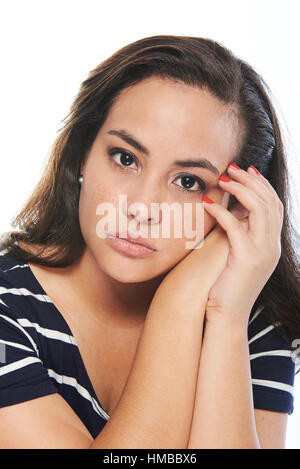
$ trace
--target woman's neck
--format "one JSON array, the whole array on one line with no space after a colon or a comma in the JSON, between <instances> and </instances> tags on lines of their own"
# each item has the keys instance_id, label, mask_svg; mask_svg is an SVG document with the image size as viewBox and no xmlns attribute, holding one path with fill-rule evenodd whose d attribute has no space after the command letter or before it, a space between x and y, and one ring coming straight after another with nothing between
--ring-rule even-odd
<instances>
[{"instance_id":1,"label":"woman's neck","mask_svg":"<svg viewBox=\"0 0 300 469\"><path fill-rule=\"evenodd\" d=\"M102 271L87 247L81 258L69 267L61 268L43 267L44 270L55 276L57 286L60 282L60 289L65 289L69 297L73 298L75 302L85 306L85 310L90 312L95 318L110 328L138 328L143 325L148 310L153 297L159 285L166 274L146 282L130 283L125 283L117 281Z\"/></svg>"}]
</instances>

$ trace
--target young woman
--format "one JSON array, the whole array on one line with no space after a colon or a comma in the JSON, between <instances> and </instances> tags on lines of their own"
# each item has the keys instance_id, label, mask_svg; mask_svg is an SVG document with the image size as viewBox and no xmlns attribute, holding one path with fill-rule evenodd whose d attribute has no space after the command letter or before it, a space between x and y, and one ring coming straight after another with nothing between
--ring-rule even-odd
<instances>
[{"instance_id":1,"label":"young woman","mask_svg":"<svg viewBox=\"0 0 300 469\"><path fill-rule=\"evenodd\" d=\"M2 349L0 375L0 447L7 448L284 448L287 417L293 410L293 385L296 368L291 341L300 337L299 296L299 263L292 246L292 231L288 210L288 174L279 125L263 79L252 68L218 43L204 38L162 35L144 38L122 48L94 69L83 83L52 150L44 175L14 222L19 230L3 234L0 262L0 342ZM186 248L187 236L150 236L150 228L162 228L166 210L150 211L153 203L193 209L180 223L188 222L203 241L200 249ZM129 225L125 234L117 219L115 232L98 230L104 203L110 203ZM133 222L141 236L134 243L121 238L132 237ZM202 225L198 220L194 208L202 206Z\"/></svg>"}]
</instances>

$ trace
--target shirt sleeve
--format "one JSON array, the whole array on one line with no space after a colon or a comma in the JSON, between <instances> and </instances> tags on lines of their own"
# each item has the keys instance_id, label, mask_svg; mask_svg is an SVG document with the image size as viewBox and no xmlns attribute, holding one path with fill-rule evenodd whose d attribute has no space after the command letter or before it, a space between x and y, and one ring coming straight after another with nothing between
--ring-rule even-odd
<instances>
[{"instance_id":1,"label":"shirt sleeve","mask_svg":"<svg viewBox=\"0 0 300 469\"><path fill-rule=\"evenodd\" d=\"M13 311L4 302L0 300L0 408L58 392L53 382L49 376L48 371L43 365L37 345L27 331L19 325L17 318Z\"/></svg>"},{"instance_id":2,"label":"shirt sleeve","mask_svg":"<svg viewBox=\"0 0 300 469\"><path fill-rule=\"evenodd\" d=\"M291 348L282 337L276 327L268 322L261 308L252 318L249 322L248 333L251 371L254 408L280 412L291 414L294 408L294 401L293 392L295 372L295 362Z\"/></svg>"}]
</instances>

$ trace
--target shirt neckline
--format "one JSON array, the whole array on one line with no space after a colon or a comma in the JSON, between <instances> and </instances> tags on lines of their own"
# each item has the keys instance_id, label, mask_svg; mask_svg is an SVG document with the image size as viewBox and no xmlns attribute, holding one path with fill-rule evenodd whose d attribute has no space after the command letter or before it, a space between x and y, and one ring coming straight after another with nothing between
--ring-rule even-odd
<instances>
[{"instance_id":1,"label":"shirt neckline","mask_svg":"<svg viewBox=\"0 0 300 469\"><path fill-rule=\"evenodd\" d=\"M25 269L28 273L35 286L40 290L42 295L47 297L47 302L52 308L60 318L67 330L74 340L74 346L76 347L81 365L93 396L97 403L104 413L108 420L111 416L105 411L99 399L98 398L93 386L85 365L79 348L74 335L69 325L66 320L62 314L51 299L38 280L34 274L28 262L22 259L18 259L18 261L21 261L28 266L28 269Z\"/></svg>"}]
</instances>

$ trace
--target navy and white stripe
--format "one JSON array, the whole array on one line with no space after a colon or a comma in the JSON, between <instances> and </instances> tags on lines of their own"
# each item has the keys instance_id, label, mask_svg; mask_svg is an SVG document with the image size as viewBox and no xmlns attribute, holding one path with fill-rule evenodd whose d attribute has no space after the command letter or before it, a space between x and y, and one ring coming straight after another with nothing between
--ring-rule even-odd
<instances>
[{"instance_id":1,"label":"navy and white stripe","mask_svg":"<svg viewBox=\"0 0 300 469\"><path fill-rule=\"evenodd\" d=\"M293 395L294 377L299 365L294 359L293 350L280 335L275 325L268 322L264 313L264 308L261 306L251 313L248 328L248 338L253 391L254 407L272 411L285 412L291 414L293 410L294 399Z\"/></svg>"},{"instance_id":2,"label":"navy and white stripe","mask_svg":"<svg viewBox=\"0 0 300 469\"><path fill-rule=\"evenodd\" d=\"M95 439L106 423L109 417L98 400L85 367L75 339L64 318L51 301L40 285L27 263L12 258L2 251L0 255L0 347L5 347L5 362L0 364L0 407L14 404L53 393L59 393L68 403L85 425Z\"/></svg>"},{"instance_id":3,"label":"navy and white stripe","mask_svg":"<svg viewBox=\"0 0 300 469\"><path fill-rule=\"evenodd\" d=\"M0 408L53 393L59 393L68 403L85 425L95 439L109 418L98 399L88 375L75 339L66 321L40 285L27 263L20 259L15 259L9 256L6 251L0 251L0 347L5 346L5 362L0 364ZM295 366L291 350L281 337L274 325L268 323L263 313L264 309L260 307L253 310L249 320L248 333L254 407L274 411L293 413L293 390Z\"/></svg>"}]
</instances>

